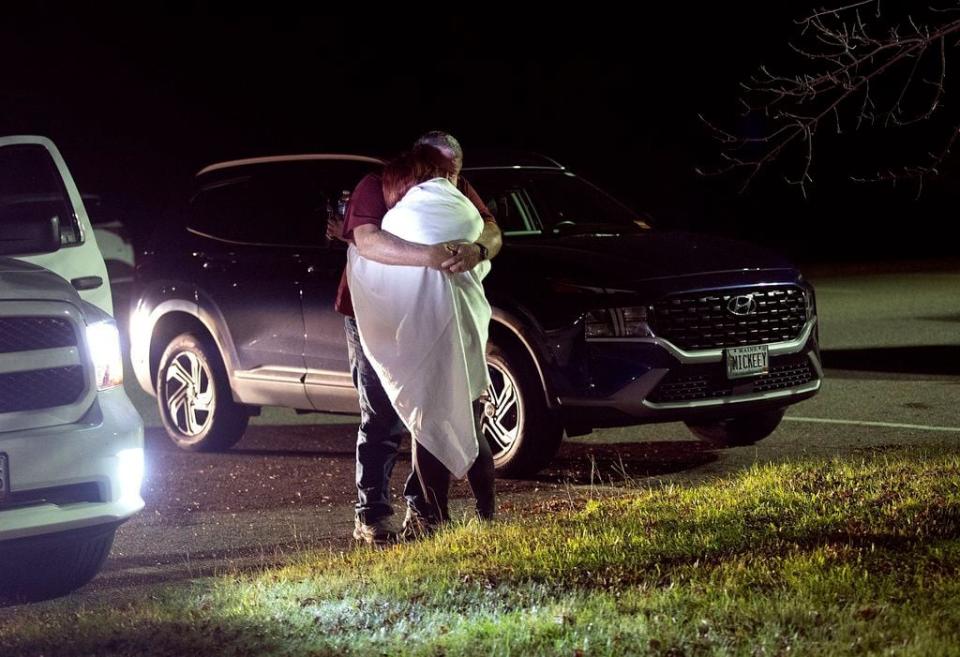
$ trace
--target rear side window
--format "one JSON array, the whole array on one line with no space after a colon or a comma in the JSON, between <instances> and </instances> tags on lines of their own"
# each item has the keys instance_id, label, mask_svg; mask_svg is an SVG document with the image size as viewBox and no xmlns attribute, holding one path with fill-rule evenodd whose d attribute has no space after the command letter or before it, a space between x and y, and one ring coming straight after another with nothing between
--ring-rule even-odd
<instances>
[{"instance_id":1,"label":"rear side window","mask_svg":"<svg viewBox=\"0 0 960 657\"><path fill-rule=\"evenodd\" d=\"M318 161L279 163L239 167L221 172L217 178L205 180L191 201L189 228L198 233L230 242L298 247L313 247L325 245L326 224L343 192L349 194L362 177L373 168L370 164L348 161Z\"/></svg>"},{"instance_id":2,"label":"rear side window","mask_svg":"<svg viewBox=\"0 0 960 657\"><path fill-rule=\"evenodd\" d=\"M46 220L55 216L59 221L62 246L81 244L81 234L78 221L58 170L48 151L40 144L24 144L0 147L0 226L10 220L27 218Z\"/></svg>"}]
</instances>

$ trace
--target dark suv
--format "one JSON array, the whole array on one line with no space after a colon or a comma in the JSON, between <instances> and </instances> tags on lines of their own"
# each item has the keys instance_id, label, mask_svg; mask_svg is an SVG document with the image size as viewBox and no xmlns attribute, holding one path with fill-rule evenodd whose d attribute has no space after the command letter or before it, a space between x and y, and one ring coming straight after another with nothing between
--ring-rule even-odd
<instances>
[{"instance_id":1,"label":"dark suv","mask_svg":"<svg viewBox=\"0 0 960 657\"><path fill-rule=\"evenodd\" d=\"M697 436L722 444L746 444L766 437L777 427L787 406L816 394L822 379L813 288L789 262L756 247L714 237L650 229L638 214L550 159L528 156L463 170L496 216L504 234L504 247L484 285L494 310L487 356L493 382L485 425L500 474L529 474L547 464L564 435L580 435L595 428L683 420ZM342 318L332 308L345 257L345 245L325 238L325 225L340 201L379 160L357 156L305 155L260 158L215 164L198 172L192 194L163 226L164 237L138 260L136 306L131 318L131 355L136 376L145 390L156 395L167 432L179 446L194 450L227 449L242 436L249 416L265 404L325 412L358 412L356 394L350 378Z\"/></svg>"}]
</instances>

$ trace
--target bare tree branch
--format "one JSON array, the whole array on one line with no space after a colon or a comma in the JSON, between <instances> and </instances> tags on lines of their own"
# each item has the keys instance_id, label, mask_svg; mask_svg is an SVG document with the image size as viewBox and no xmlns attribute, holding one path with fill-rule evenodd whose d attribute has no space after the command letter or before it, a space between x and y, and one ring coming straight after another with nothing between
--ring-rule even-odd
<instances>
[{"instance_id":1,"label":"bare tree branch","mask_svg":"<svg viewBox=\"0 0 960 657\"><path fill-rule=\"evenodd\" d=\"M816 140L821 122L829 117L836 134L842 134L846 123L856 132L866 127L896 129L932 119L944 106L949 56L960 42L954 37L960 33L960 0L952 0L951 5L908 14L899 21L885 24L879 0L863 0L820 10L796 21L800 34L799 42L787 44L807 70L791 74L776 72L762 66L741 86L743 114L760 118L765 128L759 135L742 135L700 117L722 147L721 165L703 173L708 176L738 170L745 172L744 190L760 172L798 145L804 145L796 175L784 177L805 195L812 176ZM854 180L894 180L913 178L920 186L924 177L936 173L958 137L954 127L942 148L929 153L922 164L905 165Z\"/></svg>"}]
</instances>

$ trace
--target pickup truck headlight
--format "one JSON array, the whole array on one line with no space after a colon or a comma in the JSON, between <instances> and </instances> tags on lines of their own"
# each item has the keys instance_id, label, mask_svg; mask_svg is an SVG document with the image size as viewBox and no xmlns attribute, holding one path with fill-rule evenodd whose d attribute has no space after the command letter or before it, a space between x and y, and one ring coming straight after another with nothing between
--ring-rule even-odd
<instances>
[{"instance_id":1,"label":"pickup truck headlight","mask_svg":"<svg viewBox=\"0 0 960 657\"><path fill-rule=\"evenodd\" d=\"M122 385L123 381L123 367L119 335L116 324L111 321L104 321L88 325L86 329L87 343L95 370L95 378L98 390L103 390Z\"/></svg>"},{"instance_id":2,"label":"pickup truck headlight","mask_svg":"<svg viewBox=\"0 0 960 657\"><path fill-rule=\"evenodd\" d=\"M644 305L643 306L629 307L592 310L585 315L585 323L586 339L592 339L634 337L649 337L653 335L648 323L648 308Z\"/></svg>"}]
</instances>

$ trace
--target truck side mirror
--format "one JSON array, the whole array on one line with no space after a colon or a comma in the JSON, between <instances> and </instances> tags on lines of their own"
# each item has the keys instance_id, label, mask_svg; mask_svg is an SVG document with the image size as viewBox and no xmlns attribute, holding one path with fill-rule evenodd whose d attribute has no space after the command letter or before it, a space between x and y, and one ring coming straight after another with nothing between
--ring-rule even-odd
<instances>
[{"instance_id":1,"label":"truck side mirror","mask_svg":"<svg viewBox=\"0 0 960 657\"><path fill-rule=\"evenodd\" d=\"M24 216L17 213L10 213L14 216L3 217L4 213L0 208L0 255L32 255L50 253L59 250L61 244L60 231L60 221L57 215L45 217L31 216Z\"/></svg>"}]
</instances>

